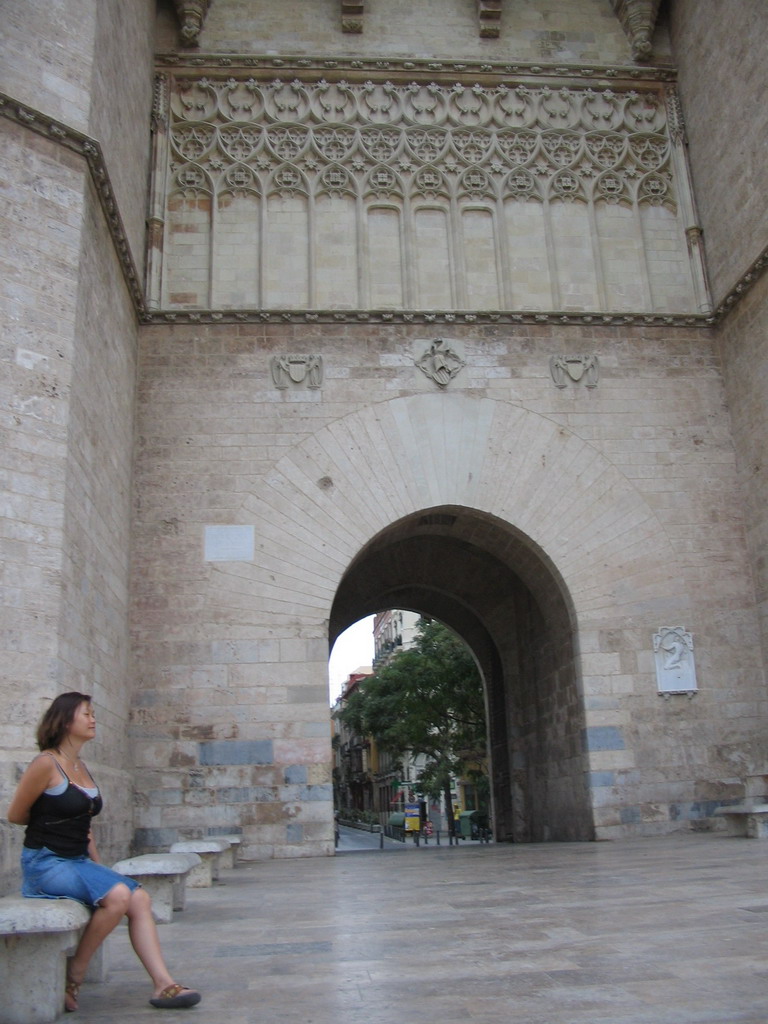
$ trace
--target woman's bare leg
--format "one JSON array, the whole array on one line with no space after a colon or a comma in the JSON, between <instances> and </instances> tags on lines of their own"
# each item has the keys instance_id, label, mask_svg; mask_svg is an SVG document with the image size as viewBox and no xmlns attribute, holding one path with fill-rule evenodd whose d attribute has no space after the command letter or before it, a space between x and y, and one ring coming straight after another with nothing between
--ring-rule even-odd
<instances>
[{"instance_id":1,"label":"woman's bare leg","mask_svg":"<svg viewBox=\"0 0 768 1024\"><path fill-rule=\"evenodd\" d=\"M127 915L130 941L139 959L153 981L153 997L159 996L163 991L174 983L163 958L156 924L152 914L150 897L145 890L140 888L133 891L120 882L107 893L93 914L85 930L75 953L68 965L68 979L79 985L83 981L89 963L94 953L123 917ZM68 993L66 1003L69 1010L77 1009L76 997Z\"/></svg>"},{"instance_id":2,"label":"woman's bare leg","mask_svg":"<svg viewBox=\"0 0 768 1024\"><path fill-rule=\"evenodd\" d=\"M150 898L144 889L136 889L131 895L129 906L127 910L129 934L132 945L138 957L152 979L154 990L152 995L156 996L174 982L165 963L161 950L157 926L152 914Z\"/></svg>"},{"instance_id":3,"label":"woman's bare leg","mask_svg":"<svg viewBox=\"0 0 768 1024\"><path fill-rule=\"evenodd\" d=\"M121 883L117 885L107 893L93 913L84 931L74 955L68 962L67 974L68 980L79 986L84 979L88 966L93 955L106 938L114 929L128 910L131 894L130 889ZM68 1010L77 1010L77 1001L76 994L67 993L66 1004Z\"/></svg>"}]
</instances>

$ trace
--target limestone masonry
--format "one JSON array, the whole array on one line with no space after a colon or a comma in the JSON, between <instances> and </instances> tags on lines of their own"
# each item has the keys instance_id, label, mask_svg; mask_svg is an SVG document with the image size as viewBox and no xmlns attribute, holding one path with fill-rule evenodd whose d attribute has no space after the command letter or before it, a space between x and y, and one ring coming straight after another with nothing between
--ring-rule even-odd
<instances>
[{"instance_id":1,"label":"limestone masonry","mask_svg":"<svg viewBox=\"0 0 768 1024\"><path fill-rule=\"evenodd\" d=\"M0 805L6 806L46 701L66 688L93 693L100 727L88 759L109 807L97 830L105 860L166 849L177 840L239 833L244 859L334 854L327 658L336 636L364 615L397 606L442 619L470 644L486 680L494 831L497 841L593 840L723 827L717 806L768 794L766 392L766 112L752 101L768 87L760 44L768 26L763 0L364 0L77 1L7 0L0 46L3 356L2 670L0 748ZM16 888L20 831L0 822L0 892Z\"/></svg>"}]
</instances>

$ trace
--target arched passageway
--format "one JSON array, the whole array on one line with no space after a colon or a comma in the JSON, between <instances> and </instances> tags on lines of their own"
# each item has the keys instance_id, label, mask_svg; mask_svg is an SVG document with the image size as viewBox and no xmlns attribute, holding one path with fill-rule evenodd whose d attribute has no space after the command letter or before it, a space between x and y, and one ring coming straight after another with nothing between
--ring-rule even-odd
<instances>
[{"instance_id":1,"label":"arched passageway","mask_svg":"<svg viewBox=\"0 0 768 1024\"><path fill-rule=\"evenodd\" d=\"M586 762L583 747L584 715L576 661L573 617L565 589L554 567L529 538L495 516L462 506L440 506L416 512L385 528L360 551L342 578L333 606L330 622L331 647L340 633L360 617L389 607L409 609L438 618L457 632L473 650L486 685L494 830L498 841L586 840L593 838L592 810L585 783Z\"/></svg>"}]
</instances>

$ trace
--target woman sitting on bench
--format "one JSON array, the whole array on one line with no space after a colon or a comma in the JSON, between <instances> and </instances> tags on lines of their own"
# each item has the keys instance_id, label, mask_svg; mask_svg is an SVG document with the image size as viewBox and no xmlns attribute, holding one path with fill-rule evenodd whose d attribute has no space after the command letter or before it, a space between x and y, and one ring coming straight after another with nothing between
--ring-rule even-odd
<instances>
[{"instance_id":1,"label":"woman sitting on bench","mask_svg":"<svg viewBox=\"0 0 768 1024\"><path fill-rule=\"evenodd\" d=\"M91 832L91 819L102 810L102 796L80 755L81 747L95 736L95 718L90 696L75 691L59 695L44 714L37 731L37 742L41 753L29 765L19 783L8 812L8 821L27 827L21 859L24 897L77 900L94 910L73 956L68 962L65 995L65 1010L74 1012L78 1007L78 993L92 955L125 914L127 918L131 943L153 982L152 1006L162 1009L188 1008L200 1002L201 994L174 982L164 961L148 894L136 881L100 864Z\"/></svg>"}]
</instances>

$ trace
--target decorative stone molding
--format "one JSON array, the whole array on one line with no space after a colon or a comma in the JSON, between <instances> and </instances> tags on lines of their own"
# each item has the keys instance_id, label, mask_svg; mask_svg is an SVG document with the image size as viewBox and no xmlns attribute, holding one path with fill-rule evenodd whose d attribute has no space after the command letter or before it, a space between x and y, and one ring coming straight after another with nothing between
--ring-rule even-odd
<instances>
[{"instance_id":1,"label":"decorative stone molding","mask_svg":"<svg viewBox=\"0 0 768 1024\"><path fill-rule=\"evenodd\" d=\"M667 99L667 118L669 134L672 141L677 144L683 144L686 142L685 125L677 85L675 84L667 87L666 93Z\"/></svg>"},{"instance_id":2,"label":"decorative stone molding","mask_svg":"<svg viewBox=\"0 0 768 1024\"><path fill-rule=\"evenodd\" d=\"M498 38L500 34L501 16L501 0L476 0L479 25L479 33L482 38Z\"/></svg>"},{"instance_id":3,"label":"decorative stone molding","mask_svg":"<svg viewBox=\"0 0 768 1024\"><path fill-rule=\"evenodd\" d=\"M341 24L343 32L353 34L361 34L363 30L364 0L340 0L341 10Z\"/></svg>"},{"instance_id":4,"label":"decorative stone molding","mask_svg":"<svg viewBox=\"0 0 768 1024\"><path fill-rule=\"evenodd\" d=\"M153 89L153 99L151 117L151 128L152 132L167 131L168 125L169 96L168 92L169 82L168 75L160 73L155 75Z\"/></svg>"},{"instance_id":5,"label":"decorative stone molding","mask_svg":"<svg viewBox=\"0 0 768 1024\"><path fill-rule=\"evenodd\" d=\"M282 390L289 388L291 384L296 385L304 385L311 390L320 388L323 378L323 357L314 353L313 355L295 355L273 356L270 365L272 378L276 388Z\"/></svg>"},{"instance_id":6,"label":"decorative stone molding","mask_svg":"<svg viewBox=\"0 0 768 1024\"><path fill-rule=\"evenodd\" d=\"M550 361L550 372L556 387L560 389L566 388L569 381L576 383L583 381L585 386L590 389L597 387L599 376L599 361L596 355L590 354L588 355L566 356L551 356Z\"/></svg>"},{"instance_id":7,"label":"decorative stone molding","mask_svg":"<svg viewBox=\"0 0 768 1024\"><path fill-rule=\"evenodd\" d=\"M718 322L737 305L739 301L762 276L768 268L768 247L766 247L724 299L718 306L712 318L712 322Z\"/></svg>"},{"instance_id":8,"label":"decorative stone molding","mask_svg":"<svg viewBox=\"0 0 768 1024\"><path fill-rule=\"evenodd\" d=\"M180 34L182 45L190 47L195 47L199 45L199 36L204 24L211 0L173 0L180 26Z\"/></svg>"},{"instance_id":9,"label":"decorative stone molding","mask_svg":"<svg viewBox=\"0 0 768 1024\"><path fill-rule=\"evenodd\" d=\"M637 61L649 61L652 56L652 39L661 0L611 0L612 6L631 44L633 58Z\"/></svg>"},{"instance_id":10,"label":"decorative stone molding","mask_svg":"<svg viewBox=\"0 0 768 1024\"><path fill-rule=\"evenodd\" d=\"M97 141L42 113L21 103L6 95L0 93L0 114L32 131L76 153L85 159L104 215L129 293L138 316L142 316L145 310L144 292L119 211L100 145Z\"/></svg>"},{"instance_id":11,"label":"decorative stone molding","mask_svg":"<svg viewBox=\"0 0 768 1024\"><path fill-rule=\"evenodd\" d=\"M598 83L606 79L617 82L672 82L676 80L676 70L668 66L577 64L460 60L443 61L424 58L385 58L341 57L333 58L228 54L224 55L169 52L155 55L157 68L194 70L200 73L220 71L246 71L259 70L280 74L312 72L349 74L361 77L384 74L395 76L418 74L430 74L441 80L447 76L452 82L456 76L475 76L483 83L488 77L529 77L556 82L579 80Z\"/></svg>"},{"instance_id":12,"label":"decorative stone molding","mask_svg":"<svg viewBox=\"0 0 768 1024\"><path fill-rule=\"evenodd\" d=\"M712 316L700 314L679 314L657 315L640 313L628 314L577 313L567 314L554 312L542 313L508 310L475 310L471 311L441 310L313 310L211 309L189 310L145 309L141 316L142 322L149 324L264 324L336 324L449 325L546 325L563 326L584 325L594 327L636 326L651 327L709 327L715 322Z\"/></svg>"},{"instance_id":13,"label":"decorative stone molding","mask_svg":"<svg viewBox=\"0 0 768 1024\"><path fill-rule=\"evenodd\" d=\"M455 377L466 364L456 351L447 344L443 338L437 338L432 341L419 359L415 360L415 365L441 388L445 388Z\"/></svg>"}]
</instances>

